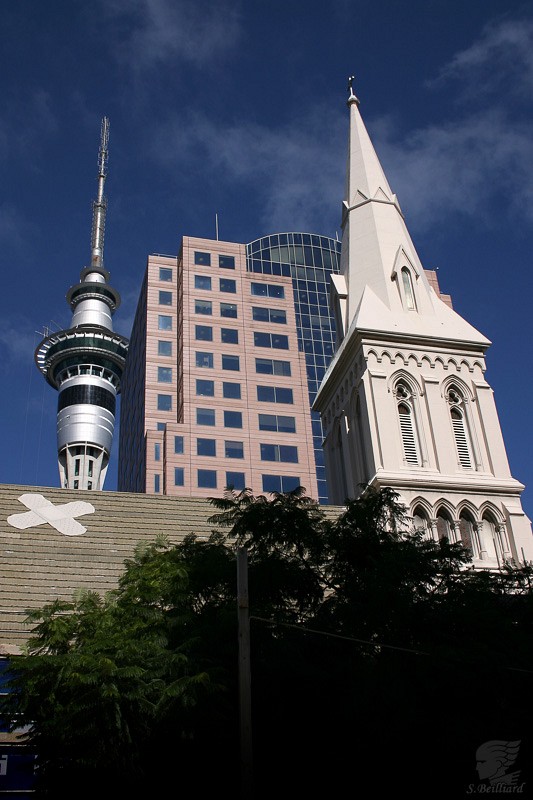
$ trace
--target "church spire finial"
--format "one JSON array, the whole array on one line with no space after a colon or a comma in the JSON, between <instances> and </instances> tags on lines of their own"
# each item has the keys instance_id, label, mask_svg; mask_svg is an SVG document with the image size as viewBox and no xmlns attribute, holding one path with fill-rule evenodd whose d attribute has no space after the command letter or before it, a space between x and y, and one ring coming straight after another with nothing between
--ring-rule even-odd
<instances>
[{"instance_id":1,"label":"church spire finial","mask_svg":"<svg viewBox=\"0 0 533 800\"><path fill-rule=\"evenodd\" d=\"M358 106L360 102L356 96L353 91L353 81L355 80L355 76L353 75L348 77L348 85L349 95L347 103L348 106L355 102Z\"/></svg>"}]
</instances>

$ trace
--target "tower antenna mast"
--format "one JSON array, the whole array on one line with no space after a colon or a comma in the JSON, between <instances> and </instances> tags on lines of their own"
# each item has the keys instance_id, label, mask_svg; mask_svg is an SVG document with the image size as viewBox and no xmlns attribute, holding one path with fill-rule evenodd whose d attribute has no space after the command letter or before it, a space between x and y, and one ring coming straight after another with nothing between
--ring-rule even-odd
<instances>
[{"instance_id":1,"label":"tower antenna mast","mask_svg":"<svg viewBox=\"0 0 533 800\"><path fill-rule=\"evenodd\" d=\"M100 147L98 157L98 177L97 197L93 204L93 214L91 244L91 266L103 267L103 259L105 228L107 201L104 194L104 186L107 173L109 133L109 118L103 117L101 125L101 134Z\"/></svg>"}]
</instances>

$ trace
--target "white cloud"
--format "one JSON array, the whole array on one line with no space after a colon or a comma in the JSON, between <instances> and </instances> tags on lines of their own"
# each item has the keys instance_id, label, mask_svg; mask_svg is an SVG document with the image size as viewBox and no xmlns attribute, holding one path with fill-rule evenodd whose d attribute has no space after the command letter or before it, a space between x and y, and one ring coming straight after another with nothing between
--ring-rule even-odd
<instances>
[{"instance_id":1,"label":"white cloud","mask_svg":"<svg viewBox=\"0 0 533 800\"><path fill-rule=\"evenodd\" d=\"M294 123L269 128L256 123L240 122L225 125L197 113L173 118L157 133L153 147L153 157L166 166L173 164L178 178L178 168L185 168L191 173L204 172L219 175L222 180L238 183L262 202L263 208L262 222L267 230L314 230L327 232L340 218L340 209L343 181L343 146L347 134L346 121L342 115L327 117L322 108L314 108L312 113Z\"/></svg>"},{"instance_id":2,"label":"white cloud","mask_svg":"<svg viewBox=\"0 0 533 800\"><path fill-rule=\"evenodd\" d=\"M241 25L238 0L118 0L105 0L102 5L103 11L116 22L113 34L115 54L136 71L157 66L171 60L182 61L198 65L207 63L233 47L240 37Z\"/></svg>"},{"instance_id":3,"label":"white cloud","mask_svg":"<svg viewBox=\"0 0 533 800\"><path fill-rule=\"evenodd\" d=\"M437 79L428 85L437 86L453 79L459 81L469 101L484 99L488 93L496 91L500 92L499 101L504 103L508 97L521 96L530 102L533 83L533 19L506 19L490 22L483 30L478 40L469 47L455 54L448 64L442 68Z\"/></svg>"},{"instance_id":4,"label":"white cloud","mask_svg":"<svg viewBox=\"0 0 533 800\"><path fill-rule=\"evenodd\" d=\"M463 216L481 219L491 204L498 200L503 213L514 213L533 223L533 124L510 122L505 112L492 108L480 113L413 131L402 142L379 136L376 144L386 168L393 190L397 192L401 204L409 220L415 220L417 227L428 227L443 220L449 214L459 213Z\"/></svg>"}]
</instances>

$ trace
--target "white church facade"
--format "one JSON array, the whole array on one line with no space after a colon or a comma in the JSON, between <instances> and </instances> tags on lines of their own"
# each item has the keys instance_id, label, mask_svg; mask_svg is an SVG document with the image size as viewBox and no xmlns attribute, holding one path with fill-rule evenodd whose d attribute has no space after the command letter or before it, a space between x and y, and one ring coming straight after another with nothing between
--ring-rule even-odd
<instances>
[{"instance_id":1,"label":"white church facade","mask_svg":"<svg viewBox=\"0 0 533 800\"><path fill-rule=\"evenodd\" d=\"M321 413L324 430L324 452L332 503L340 503L359 495L365 485L395 488L405 504L416 528L425 528L428 536L462 542L471 549L475 566L497 567L510 558L517 562L533 560L533 539L530 522L521 507L522 484L511 476L492 389L485 379L485 353L491 342L454 311L448 297L440 294L435 272L425 271L410 238L398 200L391 190L359 112L359 102L351 88L349 97L350 129L346 187L342 223L341 275L332 275L331 300L337 327L337 348L313 407Z\"/></svg>"}]
</instances>

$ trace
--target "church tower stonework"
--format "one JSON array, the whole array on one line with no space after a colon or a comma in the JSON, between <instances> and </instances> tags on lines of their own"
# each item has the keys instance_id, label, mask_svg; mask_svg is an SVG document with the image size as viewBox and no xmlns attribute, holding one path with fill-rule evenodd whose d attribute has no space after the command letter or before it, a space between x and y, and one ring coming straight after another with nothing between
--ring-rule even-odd
<instances>
[{"instance_id":1,"label":"church tower stonework","mask_svg":"<svg viewBox=\"0 0 533 800\"><path fill-rule=\"evenodd\" d=\"M346 189L342 212L341 275L331 275L330 299L337 326L337 349L313 405L321 414L325 433L324 450L332 503L340 503L357 496L365 485L394 488L400 495L417 529L424 528L429 536L462 542L471 550L475 566L496 568L511 558L517 562L533 560L533 538L530 523L521 506L520 496L524 486L511 476L492 390L485 378L485 353L491 342L454 311L448 297L440 294L435 272L425 271L414 247L399 204L390 187L363 122L350 80L349 108L350 126Z\"/></svg>"}]
</instances>

